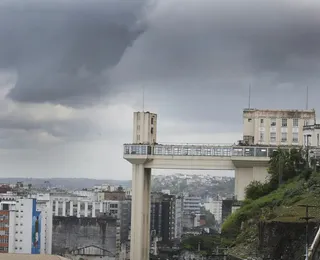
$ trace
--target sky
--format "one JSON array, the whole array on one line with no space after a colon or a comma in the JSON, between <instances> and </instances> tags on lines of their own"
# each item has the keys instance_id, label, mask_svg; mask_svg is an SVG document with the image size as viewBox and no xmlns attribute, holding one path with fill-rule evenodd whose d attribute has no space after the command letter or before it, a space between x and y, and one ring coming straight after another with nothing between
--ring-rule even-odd
<instances>
[{"instance_id":1,"label":"sky","mask_svg":"<svg viewBox=\"0 0 320 260\"><path fill-rule=\"evenodd\" d=\"M124 179L131 179L131 165L122 158L123 144L132 141L133 112L142 109L142 88L145 93L144 109L158 114L158 143L233 143L241 138L242 126L242 109L248 107L248 87L252 87L251 106L257 108L272 108L303 109L306 105L306 86L309 86L309 106L319 111L320 79L320 2L316 0L301 1L294 0L143 0L37 0L0 0L0 177L78 177Z\"/></svg>"}]
</instances>

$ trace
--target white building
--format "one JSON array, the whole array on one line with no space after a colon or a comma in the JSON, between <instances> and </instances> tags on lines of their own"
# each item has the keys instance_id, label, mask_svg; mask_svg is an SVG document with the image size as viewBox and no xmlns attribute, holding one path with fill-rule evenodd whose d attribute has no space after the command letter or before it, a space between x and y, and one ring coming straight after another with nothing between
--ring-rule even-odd
<instances>
[{"instance_id":1,"label":"white building","mask_svg":"<svg viewBox=\"0 0 320 260\"><path fill-rule=\"evenodd\" d=\"M180 239L182 234L182 227L183 209L183 199L180 197L176 197L175 204L175 232L174 237L178 239Z\"/></svg>"},{"instance_id":2,"label":"white building","mask_svg":"<svg viewBox=\"0 0 320 260\"><path fill-rule=\"evenodd\" d=\"M218 201L213 201L205 203L204 204L205 209L209 211L214 215L216 221L220 224L222 223L222 200L216 200Z\"/></svg>"},{"instance_id":3,"label":"white building","mask_svg":"<svg viewBox=\"0 0 320 260\"><path fill-rule=\"evenodd\" d=\"M314 124L312 125L307 125L303 127L303 133L304 139L303 144L304 146L308 146L319 147L320 145L320 124Z\"/></svg>"},{"instance_id":4,"label":"white building","mask_svg":"<svg viewBox=\"0 0 320 260\"><path fill-rule=\"evenodd\" d=\"M272 110L250 109L245 109L243 112L243 141L249 144L276 145L303 145L303 126L315 124L316 116L315 110Z\"/></svg>"},{"instance_id":5,"label":"white building","mask_svg":"<svg viewBox=\"0 0 320 260\"><path fill-rule=\"evenodd\" d=\"M20 198L15 201L4 201L0 203L1 211L1 219L0 226L9 231L4 231L4 236L6 236L7 252L5 249L3 252L22 254L51 254L52 236L52 214L50 201L48 200L37 201L36 199L28 198Z\"/></svg>"},{"instance_id":6,"label":"white building","mask_svg":"<svg viewBox=\"0 0 320 260\"><path fill-rule=\"evenodd\" d=\"M184 214L192 214L190 213L196 214L200 214L201 197L197 197L187 196L183 198L183 210Z\"/></svg>"}]
</instances>

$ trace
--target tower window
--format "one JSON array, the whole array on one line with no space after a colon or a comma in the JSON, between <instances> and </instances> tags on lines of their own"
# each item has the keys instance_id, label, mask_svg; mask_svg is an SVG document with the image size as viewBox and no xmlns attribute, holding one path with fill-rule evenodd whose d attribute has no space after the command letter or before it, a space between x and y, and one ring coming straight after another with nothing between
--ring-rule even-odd
<instances>
[{"instance_id":1,"label":"tower window","mask_svg":"<svg viewBox=\"0 0 320 260\"><path fill-rule=\"evenodd\" d=\"M155 123L154 122L154 118L152 116L151 120L151 124Z\"/></svg>"},{"instance_id":2,"label":"tower window","mask_svg":"<svg viewBox=\"0 0 320 260\"><path fill-rule=\"evenodd\" d=\"M151 134L153 134L153 126L151 129Z\"/></svg>"}]
</instances>

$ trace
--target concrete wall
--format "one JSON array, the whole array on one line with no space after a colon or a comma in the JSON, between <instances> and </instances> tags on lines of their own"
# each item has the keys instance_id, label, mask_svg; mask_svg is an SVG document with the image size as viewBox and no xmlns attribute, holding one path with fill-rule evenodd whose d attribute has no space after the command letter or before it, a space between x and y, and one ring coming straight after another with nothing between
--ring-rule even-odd
<instances>
[{"instance_id":1,"label":"concrete wall","mask_svg":"<svg viewBox=\"0 0 320 260\"><path fill-rule=\"evenodd\" d=\"M111 218L87 218L67 217L53 216L52 254L57 254L66 252L66 248L69 250L91 245L95 245L105 249L116 255L116 220Z\"/></svg>"},{"instance_id":2,"label":"concrete wall","mask_svg":"<svg viewBox=\"0 0 320 260\"><path fill-rule=\"evenodd\" d=\"M238 200L244 200L245 198L245 188L253 181L259 181L264 182L266 181L268 176L267 167L254 167L250 168L237 168L235 171L235 194Z\"/></svg>"}]
</instances>

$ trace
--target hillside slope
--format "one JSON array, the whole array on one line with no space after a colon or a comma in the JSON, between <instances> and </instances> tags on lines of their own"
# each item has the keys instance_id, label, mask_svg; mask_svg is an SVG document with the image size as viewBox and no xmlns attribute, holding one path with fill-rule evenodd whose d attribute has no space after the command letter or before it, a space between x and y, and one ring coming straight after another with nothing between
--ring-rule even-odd
<instances>
[{"instance_id":1,"label":"hillside slope","mask_svg":"<svg viewBox=\"0 0 320 260\"><path fill-rule=\"evenodd\" d=\"M305 217L305 208L298 206L307 204L317 207L309 209L309 215L314 217L310 226L309 242L311 242L313 238L320 219L320 173L313 173L307 181L300 177L295 178L269 194L258 199L245 201L243 206L229 217L224 223L222 229L222 237L223 241L226 245L231 246L230 253L239 257L258 256L269 257L269 259L287 259L293 260L301 257L304 253L305 229L305 222L299 218Z\"/></svg>"}]
</instances>

